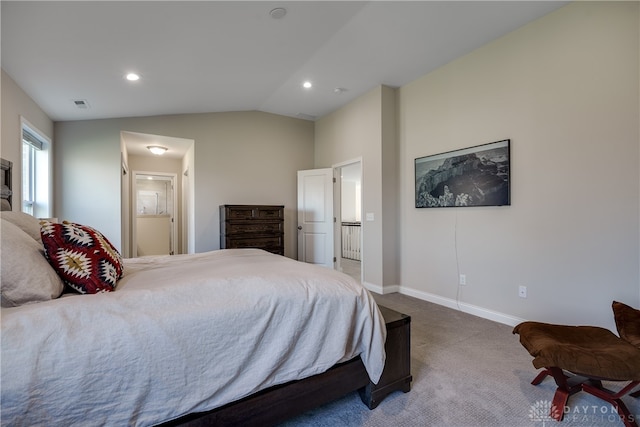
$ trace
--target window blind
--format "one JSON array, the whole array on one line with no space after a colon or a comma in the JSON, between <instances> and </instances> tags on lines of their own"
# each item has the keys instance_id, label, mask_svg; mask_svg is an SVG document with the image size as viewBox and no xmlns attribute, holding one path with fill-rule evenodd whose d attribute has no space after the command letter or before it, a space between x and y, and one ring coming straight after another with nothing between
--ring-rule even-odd
<instances>
[{"instance_id":1,"label":"window blind","mask_svg":"<svg viewBox=\"0 0 640 427\"><path fill-rule=\"evenodd\" d=\"M34 148L38 150L42 150L43 148L43 143L41 139L34 133L23 127L22 132L22 138L24 142L25 142Z\"/></svg>"}]
</instances>

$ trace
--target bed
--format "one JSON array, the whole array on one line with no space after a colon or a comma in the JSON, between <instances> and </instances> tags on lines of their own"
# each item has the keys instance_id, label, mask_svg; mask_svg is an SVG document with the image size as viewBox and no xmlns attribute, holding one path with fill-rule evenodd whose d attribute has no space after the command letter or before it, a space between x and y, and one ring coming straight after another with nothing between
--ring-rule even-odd
<instances>
[{"instance_id":1,"label":"bed","mask_svg":"<svg viewBox=\"0 0 640 427\"><path fill-rule=\"evenodd\" d=\"M0 159L0 210L11 210L12 192L12 162L5 159Z\"/></svg>"},{"instance_id":2,"label":"bed","mask_svg":"<svg viewBox=\"0 0 640 427\"><path fill-rule=\"evenodd\" d=\"M55 280L58 275L46 259L33 222L26 214L2 211L2 329L1 333L2 423L8 425L267 425L277 423L291 416L378 381L385 367L385 323L374 300L360 284L339 272L299 262L257 249L230 249L191 255L160 256L122 260L123 269L114 291L83 294L68 291ZM47 281L45 288L25 293L19 286L36 287Z\"/></svg>"}]
</instances>

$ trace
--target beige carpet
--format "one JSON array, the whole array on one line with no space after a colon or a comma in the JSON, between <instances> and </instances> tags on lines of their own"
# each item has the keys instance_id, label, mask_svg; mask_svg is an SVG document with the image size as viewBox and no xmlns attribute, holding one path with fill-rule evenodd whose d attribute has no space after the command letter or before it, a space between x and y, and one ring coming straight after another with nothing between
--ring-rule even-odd
<instances>
[{"instance_id":1,"label":"beige carpet","mask_svg":"<svg viewBox=\"0 0 640 427\"><path fill-rule=\"evenodd\" d=\"M341 258L341 264L342 272L350 276L355 279L359 282L361 281L361 262L359 261L345 258Z\"/></svg>"},{"instance_id":2,"label":"beige carpet","mask_svg":"<svg viewBox=\"0 0 640 427\"><path fill-rule=\"evenodd\" d=\"M341 399L304 414L284 424L285 427L309 426L314 427L362 426L383 427L429 426L473 427L494 426L517 427L554 427L597 426L618 427L623 425L615 410L605 403L584 393L579 393L569 398L569 412L561 424L549 418L547 410L556 386L550 377L537 387L529 384L538 372L531 364L532 358L518 342L518 336L511 333L511 327L399 294L374 295L379 304L410 315L412 319L411 349L413 384L410 393L396 392L390 395L374 410L370 410L361 402L357 393L352 393ZM625 396L624 401L636 418L640 420L640 400ZM606 383L612 388L618 387L616 383Z\"/></svg>"}]
</instances>

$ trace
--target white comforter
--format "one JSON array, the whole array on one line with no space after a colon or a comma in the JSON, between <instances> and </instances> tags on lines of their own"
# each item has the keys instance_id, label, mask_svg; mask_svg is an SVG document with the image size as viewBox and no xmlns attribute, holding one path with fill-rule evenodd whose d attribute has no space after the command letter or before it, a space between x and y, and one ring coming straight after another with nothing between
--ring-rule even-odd
<instances>
[{"instance_id":1,"label":"white comforter","mask_svg":"<svg viewBox=\"0 0 640 427\"><path fill-rule=\"evenodd\" d=\"M173 419L188 413L209 410L273 385L321 373L337 363L360 355L371 379L377 383L384 366L385 325L374 300L362 286L343 274L258 250L224 250L192 255L165 256L126 260L125 274L114 293L68 296L53 301L2 310L1 361L1 417L3 425L150 425Z\"/></svg>"}]
</instances>

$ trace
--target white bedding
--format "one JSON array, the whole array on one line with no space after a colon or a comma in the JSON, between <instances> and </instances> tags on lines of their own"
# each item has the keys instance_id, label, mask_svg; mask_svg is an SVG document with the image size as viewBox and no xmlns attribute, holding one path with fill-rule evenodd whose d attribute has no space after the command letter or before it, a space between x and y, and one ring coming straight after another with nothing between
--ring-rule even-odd
<instances>
[{"instance_id":1,"label":"white bedding","mask_svg":"<svg viewBox=\"0 0 640 427\"><path fill-rule=\"evenodd\" d=\"M125 273L115 292L95 295L73 295L50 301L2 310L1 417L3 425L151 425L176 418L188 413L209 410L273 385L321 373L337 363L360 355L371 379L377 383L384 366L385 325L373 298L359 283L340 273L258 250L217 250L201 254L125 259Z\"/></svg>"}]
</instances>

